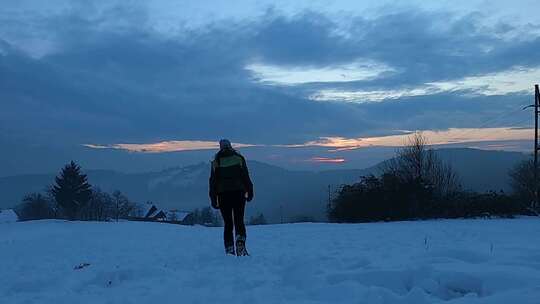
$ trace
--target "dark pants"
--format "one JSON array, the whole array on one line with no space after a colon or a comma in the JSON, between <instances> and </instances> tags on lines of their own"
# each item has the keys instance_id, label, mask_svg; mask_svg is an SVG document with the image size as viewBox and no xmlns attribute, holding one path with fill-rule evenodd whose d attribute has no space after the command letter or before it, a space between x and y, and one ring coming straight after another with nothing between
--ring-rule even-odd
<instances>
[{"instance_id":1,"label":"dark pants","mask_svg":"<svg viewBox=\"0 0 540 304\"><path fill-rule=\"evenodd\" d=\"M234 245L233 227L234 228L236 236L241 236L245 238L246 234L246 230L244 222L244 213L246 200L244 191L235 191L233 192L225 192L218 195L218 200L221 212L224 222L224 244L226 248Z\"/></svg>"}]
</instances>

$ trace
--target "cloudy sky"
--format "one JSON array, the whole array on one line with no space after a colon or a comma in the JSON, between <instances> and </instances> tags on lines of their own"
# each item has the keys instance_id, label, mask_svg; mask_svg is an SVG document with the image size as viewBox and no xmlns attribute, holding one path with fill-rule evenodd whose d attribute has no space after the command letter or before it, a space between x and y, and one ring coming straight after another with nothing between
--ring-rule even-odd
<instances>
[{"instance_id":1,"label":"cloudy sky","mask_svg":"<svg viewBox=\"0 0 540 304\"><path fill-rule=\"evenodd\" d=\"M524 151L530 147L532 112L521 108L533 102L533 84L540 82L540 22L534 13L535 1L444 1L294 1L59 1L6 0L0 8L0 163L3 169L0 175L50 171L70 159L78 160L88 167L138 171L210 159L219 138L228 137L253 158L286 166L305 168L318 164L355 167L371 164L385 157L413 131L420 130L435 144Z\"/></svg>"}]
</instances>

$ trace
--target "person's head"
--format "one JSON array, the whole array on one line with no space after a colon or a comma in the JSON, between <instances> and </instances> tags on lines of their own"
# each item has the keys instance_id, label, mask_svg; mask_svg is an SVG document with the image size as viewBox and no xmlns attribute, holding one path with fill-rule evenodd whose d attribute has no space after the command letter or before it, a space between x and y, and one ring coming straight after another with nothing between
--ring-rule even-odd
<instances>
[{"instance_id":1,"label":"person's head","mask_svg":"<svg viewBox=\"0 0 540 304\"><path fill-rule=\"evenodd\" d=\"M227 139L222 139L219 141L220 149L221 150L233 150L231 142Z\"/></svg>"}]
</instances>

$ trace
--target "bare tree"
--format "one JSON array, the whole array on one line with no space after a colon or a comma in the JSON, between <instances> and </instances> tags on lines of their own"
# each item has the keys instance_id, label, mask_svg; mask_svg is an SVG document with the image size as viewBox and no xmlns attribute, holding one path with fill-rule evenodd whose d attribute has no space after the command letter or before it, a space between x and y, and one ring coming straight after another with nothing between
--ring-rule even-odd
<instances>
[{"instance_id":1,"label":"bare tree","mask_svg":"<svg viewBox=\"0 0 540 304\"><path fill-rule=\"evenodd\" d=\"M405 181L417 181L433 188L436 194L440 196L448 196L454 194L460 190L460 183L457 175L450 164L445 163L438 157L433 149L429 147L427 140L419 131L410 136L407 145L397 151L397 156L387 162L383 168L383 173L393 175Z\"/></svg>"},{"instance_id":2,"label":"bare tree","mask_svg":"<svg viewBox=\"0 0 540 304\"><path fill-rule=\"evenodd\" d=\"M137 209L137 205L129 200L125 195L120 192L120 191L117 190L112 193L113 205L113 215L117 222L120 218L125 218L127 217L133 212Z\"/></svg>"},{"instance_id":3,"label":"bare tree","mask_svg":"<svg viewBox=\"0 0 540 304\"><path fill-rule=\"evenodd\" d=\"M90 200L86 205L81 211L81 218L85 220L106 221L111 217L111 212L113 208L113 200L110 194L104 192L97 188L92 190L92 196Z\"/></svg>"}]
</instances>

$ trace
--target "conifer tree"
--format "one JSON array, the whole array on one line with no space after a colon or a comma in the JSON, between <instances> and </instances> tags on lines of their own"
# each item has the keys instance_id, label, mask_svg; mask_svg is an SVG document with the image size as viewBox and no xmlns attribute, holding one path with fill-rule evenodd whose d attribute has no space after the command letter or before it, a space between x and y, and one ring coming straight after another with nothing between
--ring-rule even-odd
<instances>
[{"instance_id":1,"label":"conifer tree","mask_svg":"<svg viewBox=\"0 0 540 304\"><path fill-rule=\"evenodd\" d=\"M71 161L71 163L66 165L55 179L56 184L52 187L51 192L57 203L62 209L67 218L71 220L74 220L78 218L80 211L90 200L92 195L91 185L88 183L86 175L81 173L81 168L75 162Z\"/></svg>"}]
</instances>

